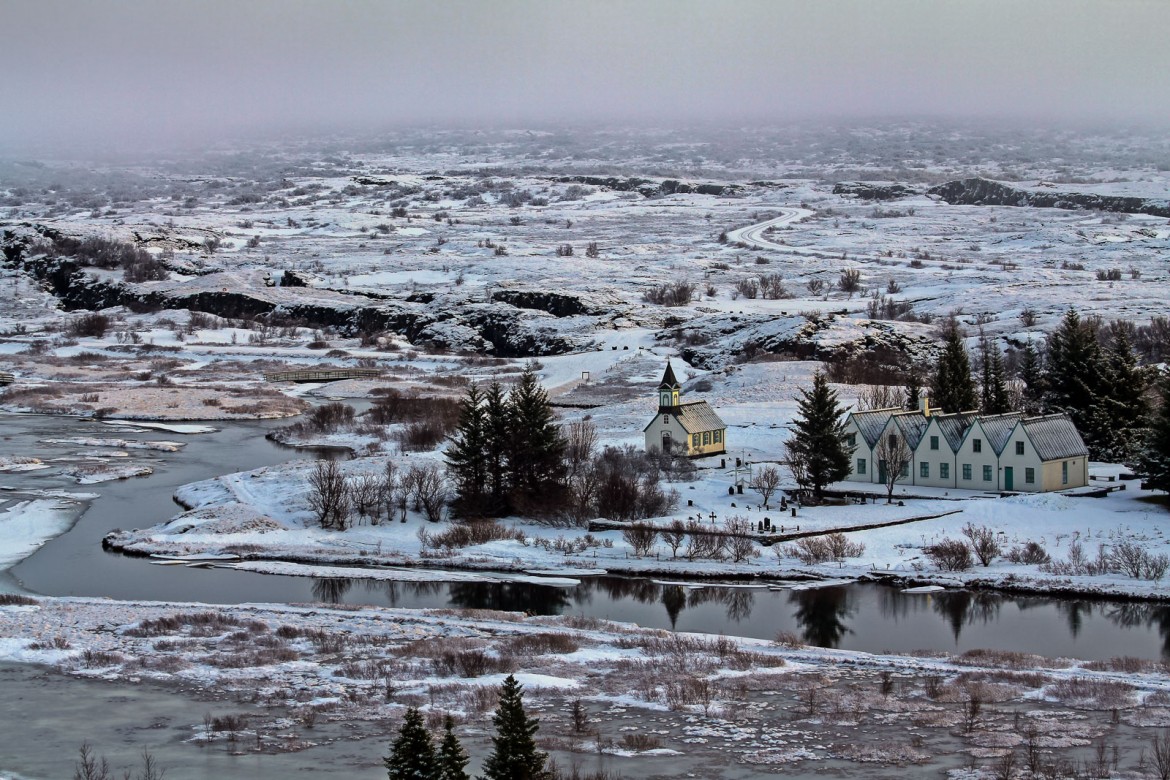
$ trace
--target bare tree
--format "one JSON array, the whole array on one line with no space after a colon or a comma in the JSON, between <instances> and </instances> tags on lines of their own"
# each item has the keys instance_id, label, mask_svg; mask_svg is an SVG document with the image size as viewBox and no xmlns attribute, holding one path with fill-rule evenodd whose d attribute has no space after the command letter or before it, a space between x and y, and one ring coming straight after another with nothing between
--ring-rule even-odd
<instances>
[{"instance_id":1,"label":"bare tree","mask_svg":"<svg viewBox=\"0 0 1170 780\"><path fill-rule=\"evenodd\" d=\"M648 523L636 522L623 529L622 534L624 541L632 547L635 554L639 557L649 554L658 538L658 530Z\"/></svg>"},{"instance_id":2,"label":"bare tree","mask_svg":"<svg viewBox=\"0 0 1170 780\"><path fill-rule=\"evenodd\" d=\"M376 475L366 474L357 477L350 481L348 485L352 504L359 518L368 518L374 526L380 522L382 508L381 493L383 482Z\"/></svg>"},{"instance_id":3,"label":"bare tree","mask_svg":"<svg viewBox=\"0 0 1170 780\"><path fill-rule=\"evenodd\" d=\"M857 409L861 411L877 409L900 408L905 400L903 389L899 387L888 385L871 385L863 385L858 394Z\"/></svg>"},{"instance_id":4,"label":"bare tree","mask_svg":"<svg viewBox=\"0 0 1170 780\"><path fill-rule=\"evenodd\" d=\"M348 521L349 509L349 494L345 478L335 461L327 460L318 460L313 471L308 478L310 488L308 498L310 506L315 513L321 527L327 529L345 530Z\"/></svg>"},{"instance_id":5,"label":"bare tree","mask_svg":"<svg viewBox=\"0 0 1170 780\"><path fill-rule=\"evenodd\" d=\"M422 465L412 464L403 478L404 484L408 485L412 501L416 511L422 511L429 522L437 522L441 521L448 498L448 487L446 478L438 464L430 462Z\"/></svg>"},{"instance_id":6,"label":"bare tree","mask_svg":"<svg viewBox=\"0 0 1170 780\"><path fill-rule=\"evenodd\" d=\"M770 499L781 485L781 472L774 466L769 465L754 470L750 487L761 495L764 507L768 508Z\"/></svg>"},{"instance_id":7,"label":"bare tree","mask_svg":"<svg viewBox=\"0 0 1170 780\"><path fill-rule=\"evenodd\" d=\"M686 536L686 527L681 520L675 518L665 530L661 531L662 540L671 548L672 557L676 558L679 549L685 540Z\"/></svg>"},{"instance_id":8,"label":"bare tree","mask_svg":"<svg viewBox=\"0 0 1170 780\"><path fill-rule=\"evenodd\" d=\"M961 531L970 541L970 547L982 566L987 567L995 557L1001 554L1001 548L996 540L994 531L985 525L977 527L972 523L968 523Z\"/></svg>"},{"instance_id":9,"label":"bare tree","mask_svg":"<svg viewBox=\"0 0 1170 780\"><path fill-rule=\"evenodd\" d=\"M597 432L593 423L587 420L570 423L563 427L562 434L566 444L564 454L566 465L567 477L571 480L578 471L587 466L592 459L597 445Z\"/></svg>"},{"instance_id":10,"label":"bare tree","mask_svg":"<svg viewBox=\"0 0 1170 780\"><path fill-rule=\"evenodd\" d=\"M907 476L912 463L913 455L904 439L896 434L891 434L882 438L875 450L875 454L879 464L879 469L884 468L884 481L887 491L887 503L892 503L892 498L896 484Z\"/></svg>"},{"instance_id":11,"label":"bare tree","mask_svg":"<svg viewBox=\"0 0 1170 780\"><path fill-rule=\"evenodd\" d=\"M1170 780L1170 732L1163 730L1160 736L1156 735L1152 740L1153 760L1153 767L1159 780Z\"/></svg>"},{"instance_id":12,"label":"bare tree","mask_svg":"<svg viewBox=\"0 0 1170 780\"><path fill-rule=\"evenodd\" d=\"M759 557L760 553L753 537L754 527L751 521L744 517L736 515L726 518L724 523L725 535L725 547L733 562L741 562L750 558Z\"/></svg>"},{"instance_id":13,"label":"bare tree","mask_svg":"<svg viewBox=\"0 0 1170 780\"><path fill-rule=\"evenodd\" d=\"M698 558L709 558L715 560L723 560L726 555L726 540L722 534L707 526L703 525L697 521L691 520L686 525L688 539L684 554L687 560L694 560Z\"/></svg>"},{"instance_id":14,"label":"bare tree","mask_svg":"<svg viewBox=\"0 0 1170 780\"><path fill-rule=\"evenodd\" d=\"M88 743L82 743L79 749L79 760L75 767L74 780L112 780L112 774L107 760L104 756L99 759Z\"/></svg>"},{"instance_id":15,"label":"bare tree","mask_svg":"<svg viewBox=\"0 0 1170 780\"><path fill-rule=\"evenodd\" d=\"M395 510L399 511L400 521L405 522L407 506L407 497L397 465L392 461L388 460L385 465L379 492L379 497L383 506L383 512L388 522L394 519Z\"/></svg>"},{"instance_id":16,"label":"bare tree","mask_svg":"<svg viewBox=\"0 0 1170 780\"><path fill-rule=\"evenodd\" d=\"M808 485L808 455L797 443L794 439L791 438L784 442L785 462L798 486Z\"/></svg>"}]
</instances>

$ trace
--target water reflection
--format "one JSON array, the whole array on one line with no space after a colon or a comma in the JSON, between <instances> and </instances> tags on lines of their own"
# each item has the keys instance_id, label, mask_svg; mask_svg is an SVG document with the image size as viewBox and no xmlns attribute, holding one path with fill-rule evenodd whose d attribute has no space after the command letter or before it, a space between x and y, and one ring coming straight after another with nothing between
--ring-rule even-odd
<instances>
[{"instance_id":1,"label":"water reflection","mask_svg":"<svg viewBox=\"0 0 1170 780\"><path fill-rule=\"evenodd\" d=\"M1003 599L999 594L982 591L946 591L932 594L930 600L933 609L949 623L954 640L958 640L964 627L969 625L991 623L997 620Z\"/></svg>"},{"instance_id":2,"label":"water reflection","mask_svg":"<svg viewBox=\"0 0 1170 780\"><path fill-rule=\"evenodd\" d=\"M851 631L845 623L845 619L853 616L857 608L852 603L850 590L845 586L834 586L795 591L790 593L789 602L795 606L794 616L801 629L802 637L807 644L823 647L837 647L843 637Z\"/></svg>"},{"instance_id":3,"label":"water reflection","mask_svg":"<svg viewBox=\"0 0 1170 780\"><path fill-rule=\"evenodd\" d=\"M1170 658L1170 605L1134 602L1132 603L1111 604L1104 612L1105 616L1117 626L1129 629L1143 626L1147 628L1156 629L1162 640L1162 655Z\"/></svg>"},{"instance_id":4,"label":"water reflection","mask_svg":"<svg viewBox=\"0 0 1170 780\"><path fill-rule=\"evenodd\" d=\"M672 629L677 627L680 615L687 609L693 609L710 604L723 605L727 621L739 623L750 618L754 603L754 593L751 589L731 587L705 586L690 587L677 584L661 584L651 580L614 577L599 577L582 581L572 592L573 600L579 606L592 602L594 590L605 594L611 601L632 600L642 604L661 604L664 608Z\"/></svg>"},{"instance_id":5,"label":"water reflection","mask_svg":"<svg viewBox=\"0 0 1170 780\"><path fill-rule=\"evenodd\" d=\"M354 580L347 578L315 578L312 585L312 593L315 600L329 604L339 604L352 587Z\"/></svg>"},{"instance_id":6,"label":"water reflection","mask_svg":"<svg viewBox=\"0 0 1170 780\"><path fill-rule=\"evenodd\" d=\"M488 583L450 583L448 593L449 603L452 607L468 609L483 609L520 612L532 615L555 615L565 611L571 604L567 589L523 583L492 582Z\"/></svg>"}]
</instances>

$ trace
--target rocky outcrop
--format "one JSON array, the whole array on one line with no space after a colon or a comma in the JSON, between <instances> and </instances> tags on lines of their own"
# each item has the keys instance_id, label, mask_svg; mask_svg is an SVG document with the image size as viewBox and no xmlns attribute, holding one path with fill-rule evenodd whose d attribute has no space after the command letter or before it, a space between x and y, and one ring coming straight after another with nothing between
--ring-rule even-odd
<instances>
[{"instance_id":1,"label":"rocky outcrop","mask_svg":"<svg viewBox=\"0 0 1170 780\"><path fill-rule=\"evenodd\" d=\"M491 298L492 302L500 302L519 308L543 311L558 317L563 317L597 313L583 303L579 297L562 293L520 290L499 290L492 293Z\"/></svg>"},{"instance_id":2,"label":"rocky outcrop","mask_svg":"<svg viewBox=\"0 0 1170 780\"><path fill-rule=\"evenodd\" d=\"M1170 200L1127 196L1114 196L1089 193L1025 190L983 178L970 178L945 183L929 190L928 194L935 195L951 205L978 205L1023 206L1068 209L1089 209L1113 212L1138 213L1170 218Z\"/></svg>"},{"instance_id":3,"label":"rocky outcrop","mask_svg":"<svg viewBox=\"0 0 1170 780\"><path fill-rule=\"evenodd\" d=\"M577 175L557 177L551 180L561 183L576 183L605 188L616 191L635 191L646 197L655 197L663 195L692 193L716 196L728 195L739 190L741 186L732 184L727 185L708 183L692 183L669 179L656 183L650 180L635 177L621 178Z\"/></svg>"},{"instance_id":4,"label":"rocky outcrop","mask_svg":"<svg viewBox=\"0 0 1170 780\"><path fill-rule=\"evenodd\" d=\"M921 192L905 185L896 183L888 184L881 184L870 182L839 182L833 186L832 193L842 195L851 195L864 200L892 200L917 195Z\"/></svg>"}]
</instances>

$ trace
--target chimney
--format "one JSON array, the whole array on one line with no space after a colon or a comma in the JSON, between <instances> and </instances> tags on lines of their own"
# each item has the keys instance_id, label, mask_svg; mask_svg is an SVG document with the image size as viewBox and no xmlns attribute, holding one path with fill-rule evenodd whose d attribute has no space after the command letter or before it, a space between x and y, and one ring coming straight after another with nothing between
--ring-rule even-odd
<instances>
[{"instance_id":1,"label":"chimney","mask_svg":"<svg viewBox=\"0 0 1170 780\"><path fill-rule=\"evenodd\" d=\"M925 417L929 417L931 413L931 409L929 404L929 400L927 396L924 395L919 398L919 410L923 415Z\"/></svg>"}]
</instances>

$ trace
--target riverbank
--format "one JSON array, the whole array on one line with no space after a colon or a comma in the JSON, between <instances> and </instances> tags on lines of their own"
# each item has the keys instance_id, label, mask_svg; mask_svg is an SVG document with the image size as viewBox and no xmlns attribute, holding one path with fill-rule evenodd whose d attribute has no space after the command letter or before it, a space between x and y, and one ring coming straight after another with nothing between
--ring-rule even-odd
<instances>
[{"instance_id":1,"label":"riverbank","mask_svg":"<svg viewBox=\"0 0 1170 780\"><path fill-rule=\"evenodd\" d=\"M1139 548L1151 562L1170 553L1170 541L1164 531L1164 498L1136 487L1097 499L1046 493L1002 497L977 494L902 499L897 503L804 506L787 515L752 504L741 495L727 496L719 470L703 471L693 483L676 483L691 505L646 522L657 531L647 544L618 529L596 531L504 518L488 540L458 540L448 533L457 524L428 522L419 511L374 524L370 518L343 531L321 529L309 505L311 462L292 462L218 477L180 487L174 498L188 510L155 527L111 532L102 543L110 550L137 555L185 556L211 554L239 556L238 569L305 576L338 576L337 567L348 567L345 577L395 579L397 570L425 569L504 572L567 576L582 572L678 578L768 580L801 578L865 580L1034 594L1149 600L1170 599L1164 570L1109 570L1102 562L1121 547ZM967 570L945 570L928 554L931 547L947 541L967 541L971 529L983 530L994 547L984 566L975 559ZM703 534L727 534L727 518L740 518L750 535L749 543L702 551L691 542ZM338 464L347 479L357 480L382 474L389 456L358 458ZM692 526L676 546L663 535L675 520ZM848 543L818 559L817 541L830 536ZM424 454L398 459L398 468L438 460Z\"/></svg>"}]
</instances>

